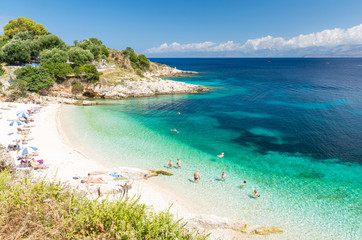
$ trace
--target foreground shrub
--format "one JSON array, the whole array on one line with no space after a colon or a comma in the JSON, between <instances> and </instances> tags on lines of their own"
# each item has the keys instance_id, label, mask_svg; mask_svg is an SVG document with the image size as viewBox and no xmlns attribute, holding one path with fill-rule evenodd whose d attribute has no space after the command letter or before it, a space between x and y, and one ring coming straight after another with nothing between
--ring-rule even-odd
<instances>
[{"instance_id":1,"label":"foreground shrub","mask_svg":"<svg viewBox=\"0 0 362 240\"><path fill-rule=\"evenodd\" d=\"M206 236L187 231L184 224L174 220L174 216L167 211L159 213L147 210L145 204L139 204L137 200L131 199L125 199L114 202L106 200L91 200L80 195L76 191L61 183L50 183L43 180L37 181L29 177L13 178L9 172L3 170L0 174L0 239L95 239L100 237L104 239L205 239Z\"/></svg>"},{"instance_id":2,"label":"foreground shrub","mask_svg":"<svg viewBox=\"0 0 362 240\"><path fill-rule=\"evenodd\" d=\"M27 66L19 69L14 72L18 77L18 78L27 82L28 90L31 91L37 91L46 88L54 83L54 79L44 68L40 67L35 67Z\"/></svg>"},{"instance_id":3,"label":"foreground shrub","mask_svg":"<svg viewBox=\"0 0 362 240\"><path fill-rule=\"evenodd\" d=\"M72 68L69 64L61 62L62 63L51 63L45 64L42 66L48 73L52 75L58 80L64 80L66 76L73 73L73 69Z\"/></svg>"}]
</instances>

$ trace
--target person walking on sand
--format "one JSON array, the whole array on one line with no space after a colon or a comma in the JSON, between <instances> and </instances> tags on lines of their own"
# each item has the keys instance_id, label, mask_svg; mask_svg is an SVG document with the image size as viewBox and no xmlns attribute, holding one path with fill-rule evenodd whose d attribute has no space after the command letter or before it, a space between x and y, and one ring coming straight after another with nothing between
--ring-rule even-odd
<instances>
[{"instance_id":1,"label":"person walking on sand","mask_svg":"<svg viewBox=\"0 0 362 240\"><path fill-rule=\"evenodd\" d=\"M258 190L254 190L254 197L256 198L260 197L260 194L256 191Z\"/></svg>"},{"instance_id":2,"label":"person walking on sand","mask_svg":"<svg viewBox=\"0 0 362 240\"><path fill-rule=\"evenodd\" d=\"M200 177L199 170L197 170L194 174L194 181L196 181L198 183L200 179Z\"/></svg>"},{"instance_id":3,"label":"person walking on sand","mask_svg":"<svg viewBox=\"0 0 362 240\"><path fill-rule=\"evenodd\" d=\"M223 152L219 155L217 155L217 158L223 158L224 156L224 152Z\"/></svg>"},{"instance_id":4,"label":"person walking on sand","mask_svg":"<svg viewBox=\"0 0 362 240\"><path fill-rule=\"evenodd\" d=\"M245 180L241 186L243 189L245 187L247 183L246 182Z\"/></svg>"},{"instance_id":5,"label":"person walking on sand","mask_svg":"<svg viewBox=\"0 0 362 240\"><path fill-rule=\"evenodd\" d=\"M181 168L181 162L179 158L177 158L177 164L178 168Z\"/></svg>"},{"instance_id":6,"label":"person walking on sand","mask_svg":"<svg viewBox=\"0 0 362 240\"><path fill-rule=\"evenodd\" d=\"M168 163L168 167L171 168L172 168L172 160L170 159Z\"/></svg>"},{"instance_id":7,"label":"person walking on sand","mask_svg":"<svg viewBox=\"0 0 362 240\"><path fill-rule=\"evenodd\" d=\"M227 175L226 175L224 171L221 176L221 180L226 180Z\"/></svg>"}]
</instances>

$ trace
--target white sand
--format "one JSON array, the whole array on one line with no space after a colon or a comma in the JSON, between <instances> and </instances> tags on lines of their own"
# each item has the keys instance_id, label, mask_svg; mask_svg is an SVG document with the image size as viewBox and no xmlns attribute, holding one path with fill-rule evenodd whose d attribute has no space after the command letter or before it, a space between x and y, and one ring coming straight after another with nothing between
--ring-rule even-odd
<instances>
[{"instance_id":1,"label":"white sand","mask_svg":"<svg viewBox=\"0 0 362 240\"><path fill-rule=\"evenodd\" d=\"M132 188L129 192L128 196L136 196L140 197L140 202L152 207L157 211L168 209L172 205L171 211L178 218L183 218L188 221L190 226L203 230L209 230L212 234L210 239L232 239L233 237L246 239L252 236L244 235L230 229L242 226L243 221L235 221L228 219L215 216L206 215L194 215L196 209L193 209L192 203L188 202L176 193L163 188L155 183L151 178L146 180L142 177L146 172L145 170L122 167L115 169L106 169L99 160L93 159L79 152L71 143L62 132L59 122L59 115L61 111L61 104L53 104L42 108L40 112L33 115L35 120L35 126L31 130L30 136L35 138L26 145L38 147L40 155L35 159L43 159L45 164L49 164L48 170L34 170L34 175L62 181L68 181L71 185L76 186L80 189L89 193L96 193L98 187L101 187L101 192L105 193L112 189L117 189L117 184L121 184L124 181L115 181L107 173L118 172L129 179L132 184ZM16 128L10 127L8 119L16 119L16 112L20 110L27 109L35 105L15 104L18 106L9 110L0 109L0 137L0 144L6 146L16 138L20 138L22 136L17 134L7 135L13 133ZM105 171L109 172L100 176L108 182L108 184L85 184L80 183L80 179L74 181L73 177L85 177L88 173L95 171ZM15 157L15 152L10 153Z\"/></svg>"}]
</instances>

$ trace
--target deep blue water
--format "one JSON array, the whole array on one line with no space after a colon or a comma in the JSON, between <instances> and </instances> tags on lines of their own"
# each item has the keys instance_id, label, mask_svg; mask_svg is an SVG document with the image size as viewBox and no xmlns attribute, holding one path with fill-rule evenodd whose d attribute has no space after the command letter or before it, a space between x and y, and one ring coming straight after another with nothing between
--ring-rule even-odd
<instances>
[{"instance_id":1,"label":"deep blue water","mask_svg":"<svg viewBox=\"0 0 362 240\"><path fill-rule=\"evenodd\" d=\"M196 75L191 78L183 78L179 80L191 83L199 83L209 86L225 88L220 92L226 92L218 96L199 99L187 100L187 104L180 104L182 112L195 112L206 109L217 119L218 127L239 133L239 136L231 140L241 146L253 146L257 152L264 153L271 151L306 154L318 159L335 159L346 162L362 162L362 59L312 59L308 58L266 59L197 59L169 58L167 59L150 59L153 61L163 63L179 69L191 70L204 73L203 75ZM262 133L254 129L272 129L270 133Z\"/></svg>"}]
</instances>

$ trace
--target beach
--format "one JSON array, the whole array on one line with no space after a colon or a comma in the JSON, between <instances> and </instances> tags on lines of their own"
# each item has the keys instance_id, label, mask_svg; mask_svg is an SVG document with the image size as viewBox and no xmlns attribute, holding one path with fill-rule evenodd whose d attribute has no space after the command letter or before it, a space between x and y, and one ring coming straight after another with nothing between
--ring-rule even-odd
<instances>
[{"instance_id":1,"label":"beach","mask_svg":"<svg viewBox=\"0 0 362 240\"><path fill-rule=\"evenodd\" d=\"M238 236L241 233L232 228L243 227L244 221L219 217L214 215L200 214L196 206L189 202L179 194L177 192L173 192L153 180L158 177L153 177L146 180L143 176L150 173L146 170L122 166L110 169L103 165L100 159L93 159L77 149L72 142L64 133L59 122L59 117L61 113L62 104L50 104L41 108L40 112L32 115L34 119L34 123L29 136L31 140L23 147L30 146L34 146L38 148L39 155L35 158L44 160L44 164L50 166L46 169L38 170L32 170L32 173L35 178L45 178L51 181L59 181L66 183L84 193L89 197L94 198L98 197L97 191L100 186L103 197L109 197L108 194L117 188L118 181L114 181L108 174L114 172L121 173L123 177L126 177L132 186L128 193L128 197L132 197L139 198L139 202L143 203L157 211L163 211L168 209L179 219L183 218L184 220L189 222L189 226L200 231L208 231L212 234L210 239L225 239L225 234L231 238ZM2 110L2 119L0 119L0 144L6 146L14 141L14 139L22 137L18 134L13 134L14 127L9 126L10 119L16 119L16 112L36 106L33 104L15 104L14 102L8 110ZM81 179L85 179L86 175L95 171L99 171L107 173L98 175L107 180L108 184L91 184L81 183ZM14 159L16 158L15 152L10 152ZM18 171L27 170L24 168L18 168ZM15 163L19 166L19 160Z\"/></svg>"}]
</instances>

